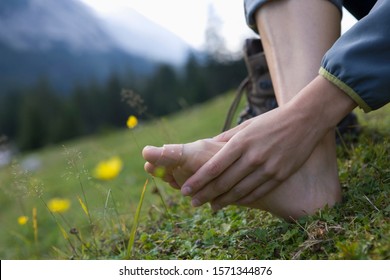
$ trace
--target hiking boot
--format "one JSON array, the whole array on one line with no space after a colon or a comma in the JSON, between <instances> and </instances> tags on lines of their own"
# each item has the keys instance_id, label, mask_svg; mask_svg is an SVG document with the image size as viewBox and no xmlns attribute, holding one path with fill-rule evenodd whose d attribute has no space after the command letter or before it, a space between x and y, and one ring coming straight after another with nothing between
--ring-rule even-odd
<instances>
[{"instance_id":1,"label":"hiking boot","mask_svg":"<svg viewBox=\"0 0 390 280\"><path fill-rule=\"evenodd\" d=\"M245 109L240 113L238 123L241 123L246 120L272 110L278 106L273 88L273 86L268 67L262 45L260 39L247 39L244 46L244 58L248 74L249 82L246 88L247 105Z\"/></svg>"},{"instance_id":2,"label":"hiking boot","mask_svg":"<svg viewBox=\"0 0 390 280\"><path fill-rule=\"evenodd\" d=\"M248 73L248 77L242 82L237 91L237 95L230 108L223 130L224 131L230 128L233 116L240 102L243 92L246 94L247 104L245 109L240 114L238 118L238 124L239 124L249 119L271 110L277 107L277 104L269 71L262 45L260 39L246 39L244 46L244 59Z\"/></svg>"}]
</instances>

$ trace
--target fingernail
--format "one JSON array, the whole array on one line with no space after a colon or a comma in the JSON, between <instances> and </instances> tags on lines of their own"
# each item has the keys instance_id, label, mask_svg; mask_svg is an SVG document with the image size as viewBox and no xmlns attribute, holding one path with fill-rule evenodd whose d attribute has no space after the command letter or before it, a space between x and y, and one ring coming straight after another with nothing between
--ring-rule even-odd
<instances>
[{"instance_id":1,"label":"fingernail","mask_svg":"<svg viewBox=\"0 0 390 280\"><path fill-rule=\"evenodd\" d=\"M197 207L202 205L202 203L197 199L192 199L192 203L191 201L193 207Z\"/></svg>"},{"instance_id":2,"label":"fingernail","mask_svg":"<svg viewBox=\"0 0 390 280\"><path fill-rule=\"evenodd\" d=\"M190 186L183 186L181 190L182 194L185 196L189 196L192 192L192 190Z\"/></svg>"}]
</instances>

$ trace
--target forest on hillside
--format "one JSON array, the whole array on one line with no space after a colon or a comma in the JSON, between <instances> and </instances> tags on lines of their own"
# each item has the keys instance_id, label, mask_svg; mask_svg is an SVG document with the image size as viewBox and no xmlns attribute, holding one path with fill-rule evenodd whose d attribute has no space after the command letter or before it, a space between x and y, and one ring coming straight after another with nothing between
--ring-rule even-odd
<instances>
[{"instance_id":1,"label":"forest on hillside","mask_svg":"<svg viewBox=\"0 0 390 280\"><path fill-rule=\"evenodd\" d=\"M210 55L205 58L199 59L194 55L190 55L184 65L179 68L166 64L160 64L151 75L142 77L132 72L125 75L120 75L114 72L106 82L100 83L92 81L87 85L75 85L68 95L59 94L44 76L31 87L14 89L0 95L0 137L2 142L10 143L19 150L24 151L36 149L77 137L93 134L124 126L128 115L135 115L141 120L166 115L207 100L236 87L246 75L243 61L239 59L223 59Z\"/></svg>"}]
</instances>

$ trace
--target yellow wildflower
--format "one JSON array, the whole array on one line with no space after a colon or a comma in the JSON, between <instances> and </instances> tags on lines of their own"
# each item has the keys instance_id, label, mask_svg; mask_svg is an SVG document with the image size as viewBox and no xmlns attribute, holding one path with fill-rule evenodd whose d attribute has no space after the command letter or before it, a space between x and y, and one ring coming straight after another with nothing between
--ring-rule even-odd
<instances>
[{"instance_id":1,"label":"yellow wildflower","mask_svg":"<svg viewBox=\"0 0 390 280\"><path fill-rule=\"evenodd\" d=\"M28 222L29 218L26 216L19 216L17 220L19 225L24 225Z\"/></svg>"},{"instance_id":2,"label":"yellow wildflower","mask_svg":"<svg viewBox=\"0 0 390 280\"><path fill-rule=\"evenodd\" d=\"M94 172L94 176L96 179L103 180L110 180L116 178L122 170L123 164L122 160L118 157L116 156L109 159L106 161L101 161L95 168Z\"/></svg>"},{"instance_id":3,"label":"yellow wildflower","mask_svg":"<svg viewBox=\"0 0 390 280\"><path fill-rule=\"evenodd\" d=\"M63 213L67 211L70 207L71 202L68 199L54 198L48 202L48 207L51 212L58 213Z\"/></svg>"},{"instance_id":4,"label":"yellow wildflower","mask_svg":"<svg viewBox=\"0 0 390 280\"><path fill-rule=\"evenodd\" d=\"M155 177L162 178L165 176L166 172L166 171L165 167L161 166L159 166L154 170L154 174L153 174Z\"/></svg>"},{"instance_id":5,"label":"yellow wildflower","mask_svg":"<svg viewBox=\"0 0 390 280\"><path fill-rule=\"evenodd\" d=\"M137 116L136 118L134 115L133 115L129 116L129 117L127 121L127 127L131 129L137 126L138 122Z\"/></svg>"}]
</instances>

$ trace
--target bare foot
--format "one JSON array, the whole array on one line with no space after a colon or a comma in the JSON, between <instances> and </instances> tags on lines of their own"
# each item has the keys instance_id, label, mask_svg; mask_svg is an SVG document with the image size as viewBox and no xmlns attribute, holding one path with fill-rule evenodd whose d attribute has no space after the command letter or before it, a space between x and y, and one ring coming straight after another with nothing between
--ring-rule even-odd
<instances>
[{"instance_id":1,"label":"bare foot","mask_svg":"<svg viewBox=\"0 0 390 280\"><path fill-rule=\"evenodd\" d=\"M161 178L175 188L179 189L188 178L192 175L206 162L223 147L224 143L214 141L210 139L204 139L186 144L173 144L165 145L162 147L158 147L148 146L144 148L142 154L146 162L144 167L147 172Z\"/></svg>"},{"instance_id":2,"label":"bare foot","mask_svg":"<svg viewBox=\"0 0 390 280\"><path fill-rule=\"evenodd\" d=\"M262 209L287 220L296 219L300 217L312 214L326 206L331 207L341 200L341 190L338 175L336 154L335 137L334 133L329 133L317 146L309 158L300 169L281 184L262 198L254 202L248 203L243 199L236 204L248 207Z\"/></svg>"},{"instance_id":3,"label":"bare foot","mask_svg":"<svg viewBox=\"0 0 390 280\"><path fill-rule=\"evenodd\" d=\"M332 206L340 200L341 192L338 179L335 143L334 133L329 133L319 144L313 152L307 161L299 170L278 186L261 198L254 202L250 200L250 195L234 204L267 211L279 217L289 220L312 214L327 205ZM145 165L145 170L152 174L160 173L160 177L167 182L173 187L180 189L183 183L201 167L206 162L223 147L224 143L215 141L210 139L206 139L183 145L179 144L167 145L161 148L153 147L145 147L143 151L144 158L148 161ZM218 198L210 204L216 206L220 203Z\"/></svg>"}]
</instances>

